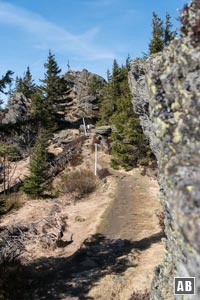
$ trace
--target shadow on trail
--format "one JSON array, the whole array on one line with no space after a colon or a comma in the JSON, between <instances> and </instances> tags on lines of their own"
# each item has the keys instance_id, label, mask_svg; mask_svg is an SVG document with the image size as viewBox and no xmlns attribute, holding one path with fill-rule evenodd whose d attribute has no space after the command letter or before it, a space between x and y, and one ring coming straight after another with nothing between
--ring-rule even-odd
<instances>
[{"instance_id":1,"label":"shadow on trail","mask_svg":"<svg viewBox=\"0 0 200 300\"><path fill-rule=\"evenodd\" d=\"M43 257L32 262L25 266L19 263L14 265L0 266L0 299L13 300L75 300L92 300L93 298L87 296L87 294L100 278L108 274L122 274L130 267L136 267L137 265L134 260L130 261L128 255L131 251L138 250L142 251L151 246L151 244L159 242L162 236L161 234L156 234L138 241L133 242L126 240L119 239L111 240L100 234L96 234L85 241L80 249L75 252L72 256L67 258L61 257L51 257L47 258Z\"/></svg>"},{"instance_id":2,"label":"shadow on trail","mask_svg":"<svg viewBox=\"0 0 200 300\"><path fill-rule=\"evenodd\" d=\"M133 248L143 251L141 250L145 250L149 248L152 244L157 243L160 241L161 241L161 239L164 235L163 236L163 232L158 232L160 233L157 233L147 238L144 238L138 241L136 241L132 242Z\"/></svg>"}]
</instances>

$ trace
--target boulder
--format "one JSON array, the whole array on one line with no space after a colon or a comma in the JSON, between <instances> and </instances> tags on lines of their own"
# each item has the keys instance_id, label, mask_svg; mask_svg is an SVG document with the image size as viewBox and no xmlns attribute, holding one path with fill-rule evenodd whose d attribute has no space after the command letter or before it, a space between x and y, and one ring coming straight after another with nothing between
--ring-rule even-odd
<instances>
[{"instance_id":1,"label":"boulder","mask_svg":"<svg viewBox=\"0 0 200 300\"><path fill-rule=\"evenodd\" d=\"M112 131L112 127L110 126L98 126L100 127L96 127L96 128L91 130L93 133L101 135L110 135Z\"/></svg>"},{"instance_id":2,"label":"boulder","mask_svg":"<svg viewBox=\"0 0 200 300\"><path fill-rule=\"evenodd\" d=\"M28 117L30 111L31 99L27 98L21 93L17 93L10 101L8 107L8 108L5 112L5 114L3 118L2 119L2 124L7 124L12 123L12 124L16 123L25 119Z\"/></svg>"}]
</instances>

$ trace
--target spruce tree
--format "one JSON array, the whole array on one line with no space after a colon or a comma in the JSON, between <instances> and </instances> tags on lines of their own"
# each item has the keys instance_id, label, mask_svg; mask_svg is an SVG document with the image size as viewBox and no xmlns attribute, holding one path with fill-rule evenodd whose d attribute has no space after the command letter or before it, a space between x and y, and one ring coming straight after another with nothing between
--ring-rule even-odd
<instances>
[{"instance_id":1,"label":"spruce tree","mask_svg":"<svg viewBox=\"0 0 200 300\"><path fill-rule=\"evenodd\" d=\"M110 83L111 83L112 78L110 70L108 69L106 73L107 77L107 82Z\"/></svg>"},{"instance_id":2,"label":"spruce tree","mask_svg":"<svg viewBox=\"0 0 200 300\"><path fill-rule=\"evenodd\" d=\"M175 38L176 34L177 34L176 31L172 30L173 25L172 25L171 21L171 17L169 13L166 13L165 23L164 36L164 45L167 46L169 45L171 41Z\"/></svg>"},{"instance_id":3,"label":"spruce tree","mask_svg":"<svg viewBox=\"0 0 200 300\"><path fill-rule=\"evenodd\" d=\"M31 74L29 66L28 66L25 74L23 79L24 85L24 95L28 98L32 98L32 97L34 94L36 90L36 86L32 77L32 74Z\"/></svg>"},{"instance_id":4,"label":"spruce tree","mask_svg":"<svg viewBox=\"0 0 200 300\"><path fill-rule=\"evenodd\" d=\"M129 72L131 68L131 58L129 54L128 55L126 59L126 68L128 71Z\"/></svg>"},{"instance_id":5,"label":"spruce tree","mask_svg":"<svg viewBox=\"0 0 200 300\"><path fill-rule=\"evenodd\" d=\"M46 166L47 168L48 150L48 135L46 131L42 130L39 133L38 137L34 146L32 150L32 153L30 159L30 175L24 182L22 190L27 194L36 197L41 196L46 189L47 185L46 181L48 176Z\"/></svg>"},{"instance_id":6,"label":"spruce tree","mask_svg":"<svg viewBox=\"0 0 200 300\"><path fill-rule=\"evenodd\" d=\"M43 92L44 95L48 101L49 102L51 101L53 97L55 97L54 101L59 95L61 95L63 91L60 89L64 88L62 86L63 83L60 77L61 70L58 65L55 59L55 55L52 54L50 50L48 56L47 61L44 65L46 71L44 75L44 79L40 81L43 83L41 84L43 84L41 88Z\"/></svg>"},{"instance_id":7,"label":"spruce tree","mask_svg":"<svg viewBox=\"0 0 200 300\"><path fill-rule=\"evenodd\" d=\"M5 89L7 85L7 84L11 84L12 80L12 78L13 72L9 70L10 71L7 71L5 75L1 77L3 78L0 79L0 92L5 94L6 92L5 93Z\"/></svg>"},{"instance_id":8,"label":"spruce tree","mask_svg":"<svg viewBox=\"0 0 200 300\"><path fill-rule=\"evenodd\" d=\"M5 90L7 86L7 85L11 85L13 79L12 78L13 72L9 70L10 71L7 71L5 75L1 77L3 78L0 79L0 93L7 94L9 93L5 91ZM0 111L2 108L2 106L1 106L3 103L4 102L3 99L0 98Z\"/></svg>"},{"instance_id":9,"label":"spruce tree","mask_svg":"<svg viewBox=\"0 0 200 300\"><path fill-rule=\"evenodd\" d=\"M102 97L100 105L100 113L101 118L99 122L98 121L99 125L106 125L110 124L110 118L113 114L116 109L116 102L118 97L120 93L120 69L118 64L116 60L113 61L112 71L112 75L108 69L107 74L107 82L103 89L102 90Z\"/></svg>"},{"instance_id":10,"label":"spruce tree","mask_svg":"<svg viewBox=\"0 0 200 300\"><path fill-rule=\"evenodd\" d=\"M147 162L149 160L148 155L152 155L146 138L143 133L140 123L139 117L135 113L133 109L131 101L132 97L128 82L128 77L129 65L126 61L126 66L122 66L120 69L121 76L120 87L120 95L117 100L116 105L116 110L110 119L111 123L115 126L115 131L112 135L113 142L112 151L111 150L112 155L111 166L115 168L121 166L128 170L136 166L136 165L144 162L145 157Z\"/></svg>"},{"instance_id":11,"label":"spruce tree","mask_svg":"<svg viewBox=\"0 0 200 300\"><path fill-rule=\"evenodd\" d=\"M172 27L171 18L168 12L166 15L165 22L162 21L155 12L153 12L152 23L152 36L151 40L149 44L149 52L150 54L154 54L159 52L163 50L165 46L168 46L173 39L174 39L176 35L176 31L172 30Z\"/></svg>"},{"instance_id":12,"label":"spruce tree","mask_svg":"<svg viewBox=\"0 0 200 300\"><path fill-rule=\"evenodd\" d=\"M164 35L164 31L163 22L158 16L155 12L153 12L152 23L152 38L149 45L149 50L150 54L154 54L163 50L164 46L163 35Z\"/></svg>"},{"instance_id":13,"label":"spruce tree","mask_svg":"<svg viewBox=\"0 0 200 300\"><path fill-rule=\"evenodd\" d=\"M22 92L23 94L23 81L22 77L18 77L17 75L15 82L15 93L21 93Z\"/></svg>"},{"instance_id":14,"label":"spruce tree","mask_svg":"<svg viewBox=\"0 0 200 300\"><path fill-rule=\"evenodd\" d=\"M98 80L96 76L94 75L93 75L89 84L89 91L91 95L95 95L98 88Z\"/></svg>"},{"instance_id":15,"label":"spruce tree","mask_svg":"<svg viewBox=\"0 0 200 300\"><path fill-rule=\"evenodd\" d=\"M98 125L109 125L110 123L110 118L114 112L115 106L113 95L113 89L112 84L111 82L107 82L102 90L102 97L100 103L100 112L99 110L100 120L98 121Z\"/></svg>"},{"instance_id":16,"label":"spruce tree","mask_svg":"<svg viewBox=\"0 0 200 300\"><path fill-rule=\"evenodd\" d=\"M47 129L51 133L57 129L57 107L56 102L68 91L68 87L66 82L63 77L60 76L61 70L58 65L53 54L49 50L49 54L47 60L47 61L44 65L46 71L44 75L44 79L41 80L42 84L39 88L34 98L32 110L35 115L40 118L40 120L43 125L43 127Z\"/></svg>"},{"instance_id":17,"label":"spruce tree","mask_svg":"<svg viewBox=\"0 0 200 300\"><path fill-rule=\"evenodd\" d=\"M113 64L112 74L108 73L108 81L103 91L103 98L101 103L100 114L101 118L99 124L104 125L114 125L115 130L112 134L113 143L111 153L112 154L111 165L114 168L121 166L126 169L130 169L134 167L138 164L142 164L147 163L152 155L148 142L142 131L139 118L134 112L131 101L132 97L128 82L128 73L130 69L130 58L128 55L125 65L119 66L115 60Z\"/></svg>"},{"instance_id":18,"label":"spruce tree","mask_svg":"<svg viewBox=\"0 0 200 300\"><path fill-rule=\"evenodd\" d=\"M101 93L102 95L100 99L99 106L100 104L100 112L99 110L100 120L98 121L98 125L109 125L110 123L109 118L112 116L114 108L113 100L113 96L112 91L113 91L112 84L112 76L110 70L107 70L107 81L103 88L102 89Z\"/></svg>"},{"instance_id":19,"label":"spruce tree","mask_svg":"<svg viewBox=\"0 0 200 300\"><path fill-rule=\"evenodd\" d=\"M112 92L114 100L115 103L116 101L116 100L120 93L120 78L121 74L120 73L120 69L118 64L116 60L116 58L113 63L112 72L112 87L113 91Z\"/></svg>"},{"instance_id":20,"label":"spruce tree","mask_svg":"<svg viewBox=\"0 0 200 300\"><path fill-rule=\"evenodd\" d=\"M34 94L36 91L36 86L33 79L32 78L32 74L31 74L29 66L28 66L26 71L23 77L16 77L16 82L14 92L17 93L23 93L24 96L28 98L32 98Z\"/></svg>"}]
</instances>

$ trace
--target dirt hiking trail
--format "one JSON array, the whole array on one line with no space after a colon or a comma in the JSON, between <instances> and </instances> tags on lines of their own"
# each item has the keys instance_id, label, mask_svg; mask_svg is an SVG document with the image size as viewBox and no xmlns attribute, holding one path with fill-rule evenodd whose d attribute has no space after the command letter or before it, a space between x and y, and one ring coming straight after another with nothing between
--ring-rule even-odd
<instances>
[{"instance_id":1,"label":"dirt hiking trail","mask_svg":"<svg viewBox=\"0 0 200 300\"><path fill-rule=\"evenodd\" d=\"M156 180L146 176L141 176L141 169L135 169L128 173L122 172L115 173L118 178L118 182L114 204L105 222L102 227L101 232L105 237L111 240L116 240L129 241L132 245L132 249L128 255L129 267L123 274L123 276L110 274L99 281L89 294L95 299L124 300L129 299L132 292L137 290L144 291L145 288L150 289L153 276L154 268L162 262L164 252L164 248L161 241L162 235L160 227L158 225L158 220L156 216L156 211L160 210L160 206L158 200L158 194L159 188Z\"/></svg>"},{"instance_id":2,"label":"dirt hiking trail","mask_svg":"<svg viewBox=\"0 0 200 300\"><path fill-rule=\"evenodd\" d=\"M138 290L143 291L150 288L153 276L154 268L162 262L164 250L161 240L162 236L155 212L161 209L157 199L159 189L156 180L141 175L141 168L129 172L121 171L111 171L112 175L106 178L105 182L90 196L74 204L64 198L44 201L39 200L29 201L18 211L9 215L2 221L2 225L11 224L29 219L35 221L50 211L55 204L59 207L63 215L67 215L68 228L64 235L63 239L68 241L70 234L74 233L72 243L68 246L54 250L46 249L41 249L36 245L27 254L28 262L24 265L16 265L16 271L17 275L14 281L5 274L5 280L13 282L8 289L10 300L117 300L129 300L133 291ZM104 156L101 160L106 163L100 165L104 168L107 164Z\"/></svg>"}]
</instances>

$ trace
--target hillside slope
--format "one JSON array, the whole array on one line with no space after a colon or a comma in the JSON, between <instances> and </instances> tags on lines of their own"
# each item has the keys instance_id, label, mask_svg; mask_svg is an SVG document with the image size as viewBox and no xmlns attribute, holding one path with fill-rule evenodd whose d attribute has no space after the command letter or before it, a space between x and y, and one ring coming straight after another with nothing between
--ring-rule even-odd
<instances>
[{"instance_id":1,"label":"hillside slope","mask_svg":"<svg viewBox=\"0 0 200 300\"><path fill-rule=\"evenodd\" d=\"M128 300L135 289L143 293L145 288L150 289L155 267L162 262L164 250L161 240L162 235L155 212L161 208L158 199L158 186L156 180L149 177L140 175L142 170L139 168L129 172L109 170L111 174L103 180L99 181L96 191L81 200L76 201L68 194L52 199L27 200L23 207L16 211L12 212L1 219L0 229L12 226L16 228L37 228L37 235L30 231L28 236L24 234L24 248L19 258L20 263L9 264L9 270L1 266L0 273L5 275L1 277L0 284L1 292L5 292L7 299L33 300L40 299L67 299L79 300L86 299ZM87 139L82 148L82 153L85 158L81 166L83 168L87 167L93 169L94 154L89 146L91 141ZM60 245L48 244L47 236L55 235L62 220L66 223ZM109 155L99 151L98 160L98 169L108 167ZM17 279L14 283L12 278L18 273Z\"/></svg>"}]
</instances>

